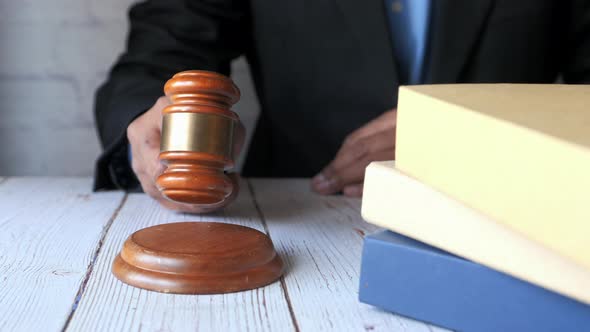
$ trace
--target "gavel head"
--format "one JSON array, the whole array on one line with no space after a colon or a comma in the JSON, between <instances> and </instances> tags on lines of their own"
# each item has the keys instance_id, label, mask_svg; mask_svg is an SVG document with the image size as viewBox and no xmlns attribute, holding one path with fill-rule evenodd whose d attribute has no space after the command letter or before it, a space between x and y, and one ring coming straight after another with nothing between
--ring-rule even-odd
<instances>
[{"instance_id":1,"label":"gavel head","mask_svg":"<svg viewBox=\"0 0 590 332\"><path fill-rule=\"evenodd\" d=\"M159 158L167 168L156 180L157 187L165 197L174 201L207 206L220 204L229 197L235 188L231 179L223 172L233 167L234 163L232 152L234 128L240 119L229 108L239 100L240 94L239 90L230 78L216 73L204 71L185 71L177 74L166 83L164 90L166 95L173 103L163 110L161 146Z\"/></svg>"}]
</instances>

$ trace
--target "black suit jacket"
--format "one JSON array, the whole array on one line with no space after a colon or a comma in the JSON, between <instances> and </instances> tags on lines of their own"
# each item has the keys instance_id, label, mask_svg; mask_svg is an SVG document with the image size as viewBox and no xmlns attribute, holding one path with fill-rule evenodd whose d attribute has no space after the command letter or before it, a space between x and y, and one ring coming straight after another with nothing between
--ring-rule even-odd
<instances>
[{"instance_id":1,"label":"black suit jacket","mask_svg":"<svg viewBox=\"0 0 590 332\"><path fill-rule=\"evenodd\" d=\"M130 31L126 51L115 64L106 83L97 91L95 112L97 127L104 150L97 163L95 189L136 188L137 184L127 162L126 128L133 119L149 108L162 93L163 83L176 72L191 69L203 69L229 74L231 60L241 55L247 56L261 105L261 111L243 172L247 176L297 177L312 176L332 159L346 135L397 104L398 77L383 0L299 0L295 1L243 0L152 0L135 5L130 12ZM425 62L425 83L497 82L553 83L560 75L566 83L590 83L590 0L434 0L430 26L429 55Z\"/></svg>"}]
</instances>

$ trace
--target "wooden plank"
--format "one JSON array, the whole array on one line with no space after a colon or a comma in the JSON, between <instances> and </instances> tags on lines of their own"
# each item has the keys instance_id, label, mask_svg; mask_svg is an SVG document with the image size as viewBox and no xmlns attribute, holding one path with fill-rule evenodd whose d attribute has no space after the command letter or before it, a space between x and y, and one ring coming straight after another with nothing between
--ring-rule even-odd
<instances>
[{"instance_id":1,"label":"wooden plank","mask_svg":"<svg viewBox=\"0 0 590 332\"><path fill-rule=\"evenodd\" d=\"M260 289L238 293L219 295L178 295L157 293L143 290L126 285L117 280L111 273L111 264L126 238L136 230L158 224L179 221L194 220L220 221L244 225L264 231L263 225L259 218L247 187L243 187L240 197L225 211L218 214L206 216L180 214L165 210L144 194L131 194L118 215L105 239L104 245L77 310L68 326L68 330L77 331L145 330L154 331L283 331L294 330L292 320L284 293L279 282Z\"/></svg>"},{"instance_id":2,"label":"wooden plank","mask_svg":"<svg viewBox=\"0 0 590 332\"><path fill-rule=\"evenodd\" d=\"M124 197L124 193L116 192L91 194L91 183L90 179L74 178L10 178L0 186L0 331L54 331L62 329L70 314L77 295L87 275L87 270L93 261L103 233L113 215Z\"/></svg>"},{"instance_id":3,"label":"wooden plank","mask_svg":"<svg viewBox=\"0 0 590 332\"><path fill-rule=\"evenodd\" d=\"M283 255L289 272L283 277L286 292L301 331L318 331L322 330L339 331L423 331L444 330L423 323L382 311L359 302L358 297L360 262L364 234L375 232L378 228L363 221L360 215L360 199L354 199L341 196L321 196L311 193L308 180L283 180L257 179L251 181L253 193L276 249Z\"/></svg>"}]
</instances>

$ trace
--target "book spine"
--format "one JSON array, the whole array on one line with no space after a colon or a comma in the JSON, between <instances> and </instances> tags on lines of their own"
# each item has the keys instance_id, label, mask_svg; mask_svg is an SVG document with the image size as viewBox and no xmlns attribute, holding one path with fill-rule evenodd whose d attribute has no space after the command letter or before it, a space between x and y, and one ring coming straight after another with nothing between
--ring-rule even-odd
<instances>
[{"instance_id":1,"label":"book spine","mask_svg":"<svg viewBox=\"0 0 590 332\"><path fill-rule=\"evenodd\" d=\"M590 306L467 260L461 258L392 232L384 231L365 238L362 261L359 296L360 301L409 317L444 327L466 331L590 331Z\"/></svg>"},{"instance_id":2,"label":"book spine","mask_svg":"<svg viewBox=\"0 0 590 332\"><path fill-rule=\"evenodd\" d=\"M512 276L562 294L590 305L590 270L546 247L470 208L434 189L398 171L393 162L373 162L367 167L363 194L362 215L366 221L484 265Z\"/></svg>"},{"instance_id":3,"label":"book spine","mask_svg":"<svg viewBox=\"0 0 590 332\"><path fill-rule=\"evenodd\" d=\"M535 110L523 111L517 116L510 116L505 110L512 103L496 104L491 108L484 107L480 98L473 97L477 90L463 90L455 87L427 90L416 87L400 88L396 134L396 167L403 172L440 191L535 241L590 270L590 243L587 236L590 232L590 211L589 207L590 187L590 149L584 144L578 144L571 138L575 136L588 138L589 126L582 127L562 118L567 117L588 123L588 112L572 112L565 116L557 112ZM568 136L570 140L551 134L553 128L568 125L560 131L572 130L572 134ZM467 105L456 101L451 95L464 91L465 96L459 99L469 98L474 104ZM495 92L498 98L511 96L510 90ZM491 102L493 98L480 90ZM538 94L530 91L529 97ZM513 108L512 113L522 110Z\"/></svg>"}]
</instances>

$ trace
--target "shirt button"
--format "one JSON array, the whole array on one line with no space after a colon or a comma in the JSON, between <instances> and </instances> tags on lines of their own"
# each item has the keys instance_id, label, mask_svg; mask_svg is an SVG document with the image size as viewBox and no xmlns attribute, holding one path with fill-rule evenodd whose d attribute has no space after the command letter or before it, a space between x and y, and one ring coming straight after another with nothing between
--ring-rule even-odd
<instances>
[{"instance_id":1,"label":"shirt button","mask_svg":"<svg viewBox=\"0 0 590 332\"><path fill-rule=\"evenodd\" d=\"M397 0L394 0L392 4L392 11L395 13L401 13L403 9L403 5L401 1Z\"/></svg>"}]
</instances>

